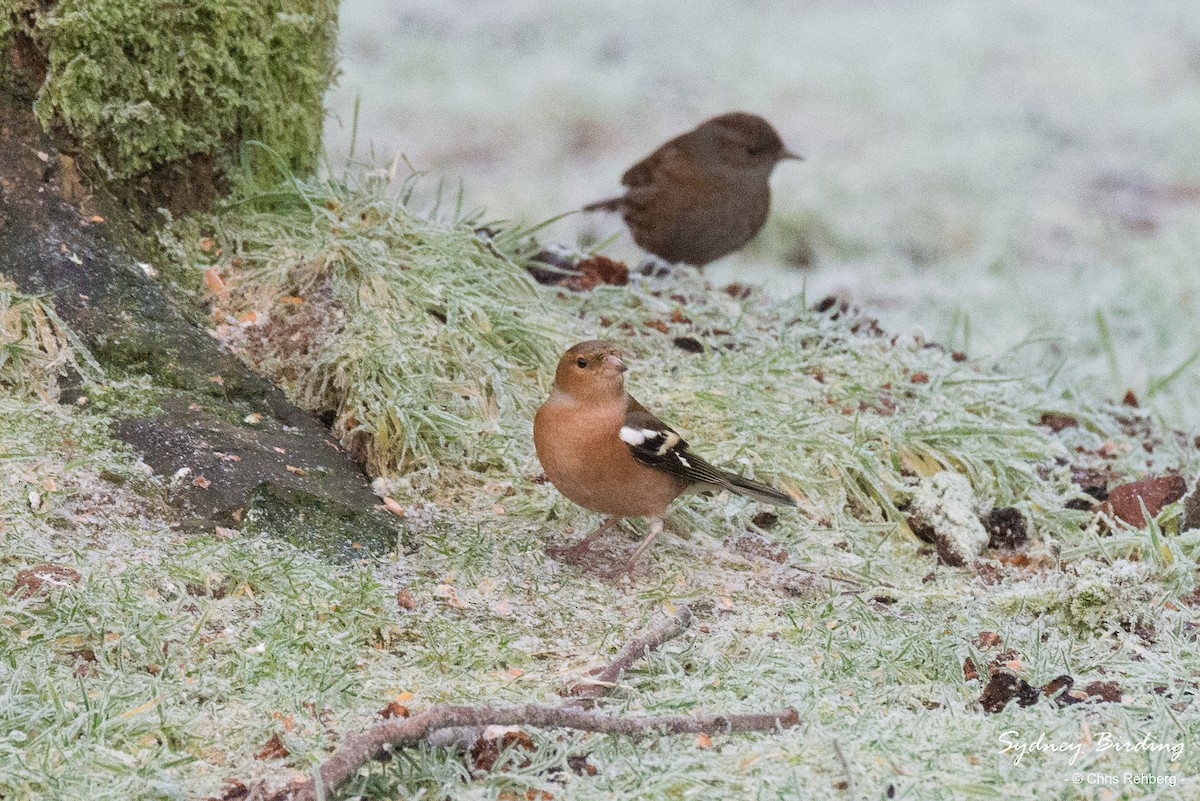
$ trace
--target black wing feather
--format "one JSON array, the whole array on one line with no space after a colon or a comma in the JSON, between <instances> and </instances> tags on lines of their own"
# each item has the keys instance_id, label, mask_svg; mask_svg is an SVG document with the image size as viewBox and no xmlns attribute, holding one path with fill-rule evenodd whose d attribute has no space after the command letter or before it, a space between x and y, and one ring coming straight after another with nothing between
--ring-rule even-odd
<instances>
[{"instance_id":1,"label":"black wing feather","mask_svg":"<svg viewBox=\"0 0 1200 801\"><path fill-rule=\"evenodd\" d=\"M773 488L716 467L694 454L680 434L660 420L634 399L630 398L621 435L634 458L644 464L701 485L716 489L725 489L769 504L794 506L795 502L791 497Z\"/></svg>"}]
</instances>

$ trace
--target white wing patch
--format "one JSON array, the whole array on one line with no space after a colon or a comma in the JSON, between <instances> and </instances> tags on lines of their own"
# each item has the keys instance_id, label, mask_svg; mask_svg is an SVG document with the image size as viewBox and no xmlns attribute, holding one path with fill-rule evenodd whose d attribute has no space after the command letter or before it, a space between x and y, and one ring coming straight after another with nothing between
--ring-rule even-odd
<instances>
[{"instance_id":1,"label":"white wing patch","mask_svg":"<svg viewBox=\"0 0 1200 801\"><path fill-rule=\"evenodd\" d=\"M649 442L662 441L662 445L657 448L656 452L658 456L663 456L682 439L673 432L644 428L635 428L631 426L623 426L619 432L620 439L631 446L641 446Z\"/></svg>"},{"instance_id":2,"label":"white wing patch","mask_svg":"<svg viewBox=\"0 0 1200 801\"><path fill-rule=\"evenodd\" d=\"M624 442L632 446L638 446L643 444L647 437L658 433L651 430L639 429L628 426L623 426L619 432L619 438Z\"/></svg>"}]
</instances>

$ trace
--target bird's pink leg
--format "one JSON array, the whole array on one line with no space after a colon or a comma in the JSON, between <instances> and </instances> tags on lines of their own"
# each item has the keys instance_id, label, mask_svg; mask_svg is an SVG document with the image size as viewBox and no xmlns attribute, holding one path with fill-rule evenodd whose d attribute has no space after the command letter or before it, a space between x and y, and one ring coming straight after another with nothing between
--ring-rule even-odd
<instances>
[{"instance_id":1,"label":"bird's pink leg","mask_svg":"<svg viewBox=\"0 0 1200 801\"><path fill-rule=\"evenodd\" d=\"M603 521L600 526L590 533L582 540L575 545L563 548L551 548L547 551L553 556L560 558L565 557L564 561L577 561L582 557L590 553L590 544L597 539L623 518L616 516L612 516Z\"/></svg>"},{"instance_id":2,"label":"bird's pink leg","mask_svg":"<svg viewBox=\"0 0 1200 801\"><path fill-rule=\"evenodd\" d=\"M649 532L645 538L638 546L632 555L623 566L610 571L610 575L632 574L636 563L641 555L646 551L659 534L663 531L664 523L662 519L656 518L652 518Z\"/></svg>"}]
</instances>

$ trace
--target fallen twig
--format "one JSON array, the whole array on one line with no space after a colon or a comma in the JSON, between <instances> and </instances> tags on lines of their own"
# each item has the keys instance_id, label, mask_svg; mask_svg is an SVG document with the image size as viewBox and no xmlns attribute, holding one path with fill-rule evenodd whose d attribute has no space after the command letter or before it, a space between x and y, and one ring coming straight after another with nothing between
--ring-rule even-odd
<instances>
[{"instance_id":1,"label":"fallen twig","mask_svg":"<svg viewBox=\"0 0 1200 801\"><path fill-rule=\"evenodd\" d=\"M798 711L790 707L767 713L682 715L655 717L619 718L574 708L566 705L555 707L532 705L510 707L435 705L423 713L408 719L394 719L383 722L360 734L351 734L318 771L322 796L332 792L368 762L423 741L433 732L448 728L496 725L570 729L639 738L653 735L712 734L774 730L799 723ZM271 801L315 801L318 797L317 782L311 781L301 785L285 788L271 796Z\"/></svg>"},{"instance_id":2,"label":"fallen twig","mask_svg":"<svg viewBox=\"0 0 1200 801\"><path fill-rule=\"evenodd\" d=\"M692 619L692 614L689 608L685 606L679 609L677 613L660 622L643 637L636 637L627 643L608 666L593 678L587 679L571 688L570 694L577 699L593 699L608 694L622 674L630 668L636 661L663 644L673 639L687 629ZM579 707L578 702L568 702L563 708Z\"/></svg>"},{"instance_id":3,"label":"fallen twig","mask_svg":"<svg viewBox=\"0 0 1200 801\"><path fill-rule=\"evenodd\" d=\"M563 708L591 709L594 700L611 692L622 675L638 660L660 646L676 637L688 628L693 616L689 607L683 606L674 614L661 621L644 636L633 638L624 646L607 666L570 688L568 692L574 698L563 704ZM484 729L480 727L458 727L431 733L427 739L430 745L468 750L484 736Z\"/></svg>"},{"instance_id":4,"label":"fallen twig","mask_svg":"<svg viewBox=\"0 0 1200 801\"><path fill-rule=\"evenodd\" d=\"M850 798L854 801L858 799L853 775L848 762L840 746L839 742L835 739L833 742L833 748L843 770L845 777L846 787Z\"/></svg>"},{"instance_id":5,"label":"fallen twig","mask_svg":"<svg viewBox=\"0 0 1200 801\"><path fill-rule=\"evenodd\" d=\"M320 793L316 780L280 789L268 801L314 801L340 786L366 763L420 742L435 743L474 742L484 726L521 726L574 729L637 738L654 735L709 734L772 730L798 724L798 712L791 706L771 713L713 714L623 718L598 714L583 708L586 700L604 696L636 661L687 629L693 616L689 608L681 607L677 613L658 623L646 635L630 640L598 675L572 688L572 699L557 707L530 705L511 707L437 705L412 718L388 720L360 734L347 735L341 747L319 768Z\"/></svg>"}]
</instances>

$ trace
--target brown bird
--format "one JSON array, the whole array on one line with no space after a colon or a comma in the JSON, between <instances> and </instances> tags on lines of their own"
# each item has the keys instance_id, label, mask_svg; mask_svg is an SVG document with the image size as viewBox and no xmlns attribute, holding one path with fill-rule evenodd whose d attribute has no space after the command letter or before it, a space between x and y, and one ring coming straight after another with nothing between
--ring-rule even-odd
<instances>
[{"instance_id":1,"label":"brown bird","mask_svg":"<svg viewBox=\"0 0 1200 801\"><path fill-rule=\"evenodd\" d=\"M583 211L620 211L638 246L669 262L702 266L744 246L760 229L767 219L770 203L769 177L778 161L803 158L788 150L772 126L760 116L742 112L733 112L711 118L689 132L673 138L625 172L620 182L629 189L624 195L586 205Z\"/></svg>"},{"instance_id":2,"label":"brown bird","mask_svg":"<svg viewBox=\"0 0 1200 801\"><path fill-rule=\"evenodd\" d=\"M574 547L558 550L558 555L578 558L587 553L592 542L624 517L643 516L651 518L651 530L622 570L629 570L663 528L663 517L671 501L686 491L727 490L772 505L796 506L794 499L774 488L715 467L694 454L681 436L626 393L624 382L626 352L609 341L595 340L579 343L565 352L558 365L550 396L537 411L534 422L534 439L537 455L550 482L567 498L584 507L610 517Z\"/></svg>"}]
</instances>

